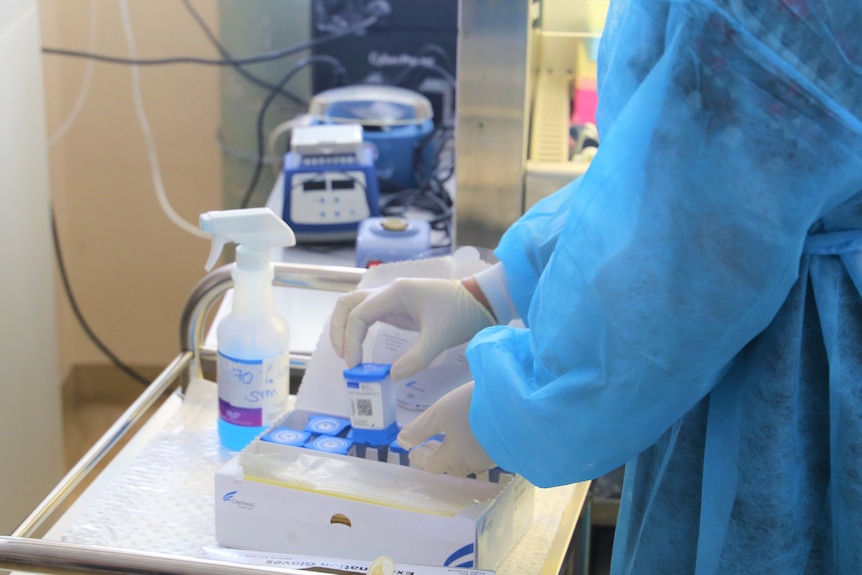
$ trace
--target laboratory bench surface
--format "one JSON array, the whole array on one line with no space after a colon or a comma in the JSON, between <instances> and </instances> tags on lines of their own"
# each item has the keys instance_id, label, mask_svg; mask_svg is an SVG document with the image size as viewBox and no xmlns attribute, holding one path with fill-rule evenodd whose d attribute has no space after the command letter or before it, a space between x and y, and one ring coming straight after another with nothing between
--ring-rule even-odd
<instances>
[{"instance_id":1,"label":"laboratory bench surface","mask_svg":"<svg viewBox=\"0 0 862 575\"><path fill-rule=\"evenodd\" d=\"M118 368L111 365L77 365L63 384L62 395L63 443L66 472L83 456L123 413L141 393L144 386ZM149 381L154 380L162 368L137 366L132 368Z\"/></svg>"}]
</instances>

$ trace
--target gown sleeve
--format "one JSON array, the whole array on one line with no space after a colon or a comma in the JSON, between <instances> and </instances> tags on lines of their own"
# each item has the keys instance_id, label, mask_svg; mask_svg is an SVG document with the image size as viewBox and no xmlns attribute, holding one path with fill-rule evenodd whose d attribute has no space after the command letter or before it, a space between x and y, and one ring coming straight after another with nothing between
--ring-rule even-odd
<instances>
[{"instance_id":1,"label":"gown sleeve","mask_svg":"<svg viewBox=\"0 0 862 575\"><path fill-rule=\"evenodd\" d=\"M544 487L599 477L622 464L646 448L709 392L733 357L772 321L796 279L806 235L822 214L862 190L862 97L862 44L859 40L860 7L849 2L832 2L831 12L806 1L745 0L706 2L613 1L600 58L599 128L602 144L586 175L532 209L505 234L496 253L505 266L511 295L527 327L494 326L477 334L466 351L476 383L470 415L471 428L496 463Z\"/></svg>"}]
</instances>

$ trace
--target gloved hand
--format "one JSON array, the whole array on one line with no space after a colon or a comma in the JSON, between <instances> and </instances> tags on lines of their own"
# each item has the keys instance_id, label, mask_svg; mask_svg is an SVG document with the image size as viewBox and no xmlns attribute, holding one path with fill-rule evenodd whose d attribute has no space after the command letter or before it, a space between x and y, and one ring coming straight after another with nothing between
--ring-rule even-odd
<instances>
[{"instance_id":1,"label":"gloved hand","mask_svg":"<svg viewBox=\"0 0 862 575\"><path fill-rule=\"evenodd\" d=\"M476 439L470 428L468 418L474 385L474 381L470 381L449 392L403 429L398 436L398 443L410 450L410 463L432 473L446 473L450 475L462 477L472 473L479 473L495 467L494 463ZM442 433L446 436L442 443L433 440L423 444L429 438Z\"/></svg>"},{"instance_id":2,"label":"gloved hand","mask_svg":"<svg viewBox=\"0 0 862 575\"><path fill-rule=\"evenodd\" d=\"M437 356L448 348L467 342L479 331L496 323L492 313L466 289L460 280L400 278L381 288L370 290L358 290L342 296L337 302L330 322L330 338L335 351L350 367L362 362L362 344L368 330L378 320L399 328L419 332L419 338L392 366L390 374L393 380L401 379L428 366Z\"/></svg>"}]
</instances>

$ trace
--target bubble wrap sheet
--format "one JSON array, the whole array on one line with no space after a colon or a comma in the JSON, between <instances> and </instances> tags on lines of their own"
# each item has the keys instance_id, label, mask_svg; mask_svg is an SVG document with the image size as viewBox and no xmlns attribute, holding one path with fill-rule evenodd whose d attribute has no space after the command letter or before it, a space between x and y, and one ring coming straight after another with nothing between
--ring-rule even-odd
<instances>
[{"instance_id":1,"label":"bubble wrap sheet","mask_svg":"<svg viewBox=\"0 0 862 575\"><path fill-rule=\"evenodd\" d=\"M216 426L217 386L207 381L192 381L183 400L173 395L135 437L107 467L48 534L47 538L69 542L194 556L201 545L215 545L214 524L214 476L217 470L230 459L232 453L220 446Z\"/></svg>"},{"instance_id":2,"label":"bubble wrap sheet","mask_svg":"<svg viewBox=\"0 0 862 575\"><path fill-rule=\"evenodd\" d=\"M191 556L196 556L201 546L216 545L214 530L214 473L233 456L220 445L216 428L217 396L215 384L205 381L192 381L183 400L173 395L122 450L51 529L45 538L74 543ZM582 485L536 490L534 524L496 571L499 575L540 573L559 529L566 507L582 504L586 486Z\"/></svg>"}]
</instances>

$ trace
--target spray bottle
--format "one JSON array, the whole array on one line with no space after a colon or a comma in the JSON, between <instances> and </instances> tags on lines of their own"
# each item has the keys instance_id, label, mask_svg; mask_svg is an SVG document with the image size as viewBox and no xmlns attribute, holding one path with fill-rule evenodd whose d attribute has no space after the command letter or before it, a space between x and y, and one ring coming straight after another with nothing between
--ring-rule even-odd
<instances>
[{"instance_id":1,"label":"spray bottle","mask_svg":"<svg viewBox=\"0 0 862 575\"><path fill-rule=\"evenodd\" d=\"M272 283L274 274L269 254L273 248L295 246L295 235L286 223L267 207L207 212L200 216L200 228L214 237L206 267L208 271L215 265L225 244L230 241L237 243L236 260L230 271L235 284L231 312L221 320L217 329L218 354L217 375L219 402L218 430L222 445L233 450L240 450L264 430L272 425L286 410L289 393L289 331L287 323L274 310Z\"/></svg>"}]
</instances>

